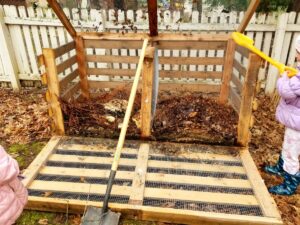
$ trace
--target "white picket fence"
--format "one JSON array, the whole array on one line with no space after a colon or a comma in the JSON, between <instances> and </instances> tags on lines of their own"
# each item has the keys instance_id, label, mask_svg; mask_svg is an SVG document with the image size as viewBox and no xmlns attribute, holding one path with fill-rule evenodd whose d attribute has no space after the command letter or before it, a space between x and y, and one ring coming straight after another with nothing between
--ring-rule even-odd
<instances>
[{"instance_id":1,"label":"white picket fence","mask_svg":"<svg viewBox=\"0 0 300 225\"><path fill-rule=\"evenodd\" d=\"M41 54L43 48L55 48L72 40L66 31L51 9L17 7L13 6L0 6L0 82L3 81L11 82L15 88L18 84L18 80L40 80L37 62L37 56ZM300 16L293 12L287 13L256 14L252 19L246 31L247 35L255 40L255 46L273 58L283 63L290 65L294 65L295 61L295 52L293 46L296 36L300 34ZM72 23L77 30L88 31L133 32L148 32L148 16L146 12L142 10L133 11L128 9L125 17L125 12L112 10L107 11L101 10L93 10L64 9L65 13L70 19ZM172 12L168 11L160 11L158 18L160 32L174 32L178 33L182 32L195 33L227 33L235 30L244 16L244 12L238 13L234 12L228 13L204 12L199 17L199 12L195 11L191 13ZM267 66L260 71L259 78L269 93L273 92L278 73L276 68ZM182 50L179 54L189 56L195 56L203 54L202 50L190 52L186 50ZM208 56L213 56L219 53L211 50L204 54ZM166 50L161 55L173 55L173 50ZM131 54L122 51L115 54ZM178 50L174 50L174 55L178 54ZM193 70L192 65L188 69Z\"/></svg>"}]
</instances>

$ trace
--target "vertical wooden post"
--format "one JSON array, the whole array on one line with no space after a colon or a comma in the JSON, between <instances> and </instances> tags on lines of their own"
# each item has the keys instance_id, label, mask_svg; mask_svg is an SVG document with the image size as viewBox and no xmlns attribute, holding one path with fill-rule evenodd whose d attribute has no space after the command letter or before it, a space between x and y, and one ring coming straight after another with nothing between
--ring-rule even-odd
<instances>
[{"instance_id":1,"label":"vertical wooden post","mask_svg":"<svg viewBox=\"0 0 300 225\"><path fill-rule=\"evenodd\" d=\"M55 60L56 58L55 53L53 49L45 48L47 49L43 49L44 61L46 69L47 75L47 79L48 89L46 94L46 98L50 106L49 111L50 116L53 118L54 127L54 133L58 135L64 135L65 132L64 127L64 123L63 116L59 100L60 93L59 80L57 72L57 68Z\"/></svg>"},{"instance_id":2,"label":"vertical wooden post","mask_svg":"<svg viewBox=\"0 0 300 225\"><path fill-rule=\"evenodd\" d=\"M157 36L158 34L157 11L157 0L147 0L148 10L149 20L149 24L150 36Z\"/></svg>"},{"instance_id":3,"label":"vertical wooden post","mask_svg":"<svg viewBox=\"0 0 300 225\"><path fill-rule=\"evenodd\" d=\"M224 67L222 81L221 89L219 98L219 102L223 104L227 103L229 94L230 82L232 75L233 70L233 66L235 50L235 43L233 39L229 39L227 45L226 54L224 62Z\"/></svg>"},{"instance_id":4,"label":"vertical wooden post","mask_svg":"<svg viewBox=\"0 0 300 225\"><path fill-rule=\"evenodd\" d=\"M148 46L146 50L145 55L143 66L142 83L142 92L141 113L141 136L142 138L146 138L150 136L151 134L152 111L152 100L153 96L154 78L155 67L154 63L155 47Z\"/></svg>"},{"instance_id":5,"label":"vertical wooden post","mask_svg":"<svg viewBox=\"0 0 300 225\"><path fill-rule=\"evenodd\" d=\"M18 67L15 56L12 43L8 29L4 22L4 15L2 7L0 9L0 31L1 29L0 36L0 56L3 61L5 74L9 75L9 76L13 90L15 91L19 91L21 87L20 82L18 78Z\"/></svg>"},{"instance_id":6,"label":"vertical wooden post","mask_svg":"<svg viewBox=\"0 0 300 225\"><path fill-rule=\"evenodd\" d=\"M260 66L261 66L261 58L258 56L250 52L249 57L249 62L243 88L242 95L241 105L239 114L238 131L238 136L237 141L239 145L243 146L247 146L249 140L250 134L250 125L252 120L253 122L252 111L252 103L254 98L256 87L256 83Z\"/></svg>"},{"instance_id":7,"label":"vertical wooden post","mask_svg":"<svg viewBox=\"0 0 300 225\"><path fill-rule=\"evenodd\" d=\"M81 36L76 36L78 37L75 37L76 50L76 54L77 58L78 68L80 79L80 84L82 95L84 98L89 99L90 97L89 89L89 85L87 77L87 69L86 56L83 39Z\"/></svg>"}]
</instances>

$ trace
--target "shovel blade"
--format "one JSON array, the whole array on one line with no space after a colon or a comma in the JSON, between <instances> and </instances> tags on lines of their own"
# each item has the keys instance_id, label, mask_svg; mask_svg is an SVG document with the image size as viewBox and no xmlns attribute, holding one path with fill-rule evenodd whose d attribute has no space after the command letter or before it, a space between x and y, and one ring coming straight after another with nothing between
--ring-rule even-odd
<instances>
[{"instance_id":1,"label":"shovel blade","mask_svg":"<svg viewBox=\"0 0 300 225\"><path fill-rule=\"evenodd\" d=\"M91 206L88 206L86 212L83 217L81 224L82 225L118 225L121 214L120 213L116 213L109 210L104 214L102 214L102 208L95 207Z\"/></svg>"}]
</instances>

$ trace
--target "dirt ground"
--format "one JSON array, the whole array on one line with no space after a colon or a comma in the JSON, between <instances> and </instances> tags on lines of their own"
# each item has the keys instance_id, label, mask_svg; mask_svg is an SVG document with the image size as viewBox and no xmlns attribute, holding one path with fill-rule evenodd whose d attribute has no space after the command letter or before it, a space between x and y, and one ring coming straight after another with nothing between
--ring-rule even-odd
<instances>
[{"instance_id":1,"label":"dirt ground","mask_svg":"<svg viewBox=\"0 0 300 225\"><path fill-rule=\"evenodd\" d=\"M16 94L9 90L5 89L0 89L0 144L4 146L11 155L17 159L22 169L26 168L35 157L45 144L51 135L50 128L50 122L47 115L47 105L44 100L44 90L40 89L31 89L23 90L20 94ZM154 124L154 139L156 134L164 129L183 130L193 124L195 130L200 129L206 129L209 138L218 133L222 140L229 143L234 141L235 133L226 126L223 122L229 115L233 115L230 108L226 108L225 113L223 118L214 118L215 114L219 109L215 102L210 101L209 106L218 109L212 111L203 106L209 102L204 98L197 98L197 101L191 96L186 98L178 98L175 105L180 106L175 114L172 114L173 120L165 117L168 113L164 112L159 116L160 120ZM259 105L258 110L254 112L256 121L252 131L252 137L250 145L250 149L253 158L265 182L268 187L281 182L281 179L267 174L263 172L262 168L267 164L276 162L280 151L284 132L284 127L280 126L275 120L275 107L270 98L266 97L262 94L258 95ZM24 211L17 223L18 225L49 224L80 224L80 215L71 215L47 213L42 213L31 211ZM300 190L299 188L297 194L291 197L273 196L277 204L285 224L290 225L300 224ZM100 107L103 111L105 116L112 116L110 117L100 117L94 114L94 119L106 122L109 127L114 125L114 129L118 130L119 122L123 115L123 113L117 110L113 111L114 104L106 107ZM174 102L170 102L167 98L160 98L161 107L174 112ZM158 223L123 220L122 225L158 225ZM130 131L135 136L138 130L139 120L137 115L131 123L132 130ZM73 121L69 118L68 122L70 127L77 124L76 114ZM197 104L192 104L187 108L182 107L187 103L195 100ZM213 125L211 129L201 127L201 122L209 125ZM135 114L138 114L139 100L135 104ZM106 103L113 100L110 96L106 96ZM126 100L128 96L123 95L121 99ZM120 101L119 109L125 102ZM82 111L79 110L77 115L82 115ZM183 141L179 137L175 135L180 141ZM158 105L158 113L161 113ZM203 117L204 113L209 116ZM178 123L174 124L174 121L178 121ZM86 135L91 135L91 131ZM106 115L109 110L110 114ZM67 108L64 110L72 110ZM234 116L231 119L235 120Z\"/></svg>"}]
</instances>

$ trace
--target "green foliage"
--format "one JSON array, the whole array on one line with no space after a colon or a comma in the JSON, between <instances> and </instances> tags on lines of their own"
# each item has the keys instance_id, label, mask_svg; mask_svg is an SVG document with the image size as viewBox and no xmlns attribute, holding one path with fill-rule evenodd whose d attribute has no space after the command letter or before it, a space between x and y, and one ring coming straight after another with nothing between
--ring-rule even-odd
<instances>
[{"instance_id":1,"label":"green foliage","mask_svg":"<svg viewBox=\"0 0 300 225\"><path fill-rule=\"evenodd\" d=\"M206 0L206 2L209 6L210 9L217 7L223 6L225 10L232 11L245 11L247 8L250 2L250 0ZM294 0L261 0L261 2L257 10L257 12L269 12L282 10L285 11L291 3Z\"/></svg>"},{"instance_id":2,"label":"green foliage","mask_svg":"<svg viewBox=\"0 0 300 225\"><path fill-rule=\"evenodd\" d=\"M31 211L24 211L21 215L19 219L17 220L16 225L30 225L45 224L49 225L53 224L54 225L58 225L57 222L58 221L55 221L56 214L54 213L50 213ZM62 224L61 222L60 224Z\"/></svg>"}]
</instances>

